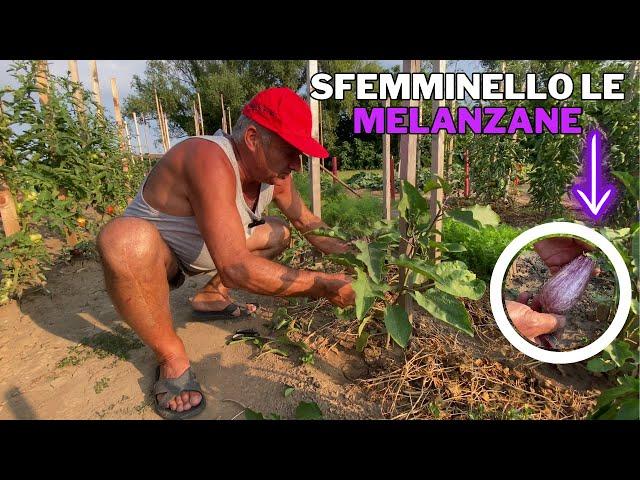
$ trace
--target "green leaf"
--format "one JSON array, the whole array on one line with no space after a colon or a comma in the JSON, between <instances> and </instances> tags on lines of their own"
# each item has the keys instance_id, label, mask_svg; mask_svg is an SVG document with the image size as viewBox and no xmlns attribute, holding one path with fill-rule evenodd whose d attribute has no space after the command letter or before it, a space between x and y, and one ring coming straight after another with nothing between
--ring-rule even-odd
<instances>
[{"instance_id":1,"label":"green leaf","mask_svg":"<svg viewBox=\"0 0 640 480\"><path fill-rule=\"evenodd\" d=\"M637 397L640 389L640 379L629 376L625 376L617 379L620 385L604 391L597 400L596 408L606 405L619 398L625 397L627 395L632 394Z\"/></svg>"},{"instance_id":2,"label":"green leaf","mask_svg":"<svg viewBox=\"0 0 640 480\"><path fill-rule=\"evenodd\" d=\"M435 287L456 297L465 297L473 300L477 300L481 298L485 292L486 286L484 281L477 279L475 274L467 269L465 264L460 261L450 261L448 262L442 262L436 266L436 274L440 277L441 281L436 281Z\"/></svg>"},{"instance_id":3,"label":"green leaf","mask_svg":"<svg viewBox=\"0 0 640 480\"><path fill-rule=\"evenodd\" d=\"M481 226L473 217L473 213L469 211L459 209L448 211L448 216L452 219L458 222L466 225L475 230L480 230Z\"/></svg>"},{"instance_id":4,"label":"green leaf","mask_svg":"<svg viewBox=\"0 0 640 480\"><path fill-rule=\"evenodd\" d=\"M435 266L422 260L412 259L403 254L398 258L390 259L390 263L397 265L397 266L406 268L425 277L430 278L436 281L445 281L438 274Z\"/></svg>"},{"instance_id":5,"label":"green leaf","mask_svg":"<svg viewBox=\"0 0 640 480\"><path fill-rule=\"evenodd\" d=\"M625 400L621 402L620 407L617 414L615 418L617 420L640 420L640 400L636 397L637 398L632 397Z\"/></svg>"},{"instance_id":6,"label":"green leaf","mask_svg":"<svg viewBox=\"0 0 640 480\"><path fill-rule=\"evenodd\" d=\"M358 328L358 336L362 335L364 328L371 320L371 319L370 315L369 317L366 317L360 324Z\"/></svg>"},{"instance_id":7,"label":"green leaf","mask_svg":"<svg viewBox=\"0 0 640 480\"><path fill-rule=\"evenodd\" d=\"M337 229L329 229L322 227L305 233L304 235L323 236L333 238L337 238L344 241L348 241L350 239L346 235L341 232L337 231Z\"/></svg>"},{"instance_id":8,"label":"green leaf","mask_svg":"<svg viewBox=\"0 0 640 480\"><path fill-rule=\"evenodd\" d=\"M323 416L321 411L315 402L307 402L301 401L297 407L295 413L295 418L299 420L315 420L322 419Z\"/></svg>"},{"instance_id":9,"label":"green leaf","mask_svg":"<svg viewBox=\"0 0 640 480\"><path fill-rule=\"evenodd\" d=\"M587 369L592 372L606 372L616 368L612 361L603 359L599 357L590 359L587 365Z\"/></svg>"},{"instance_id":10,"label":"green leaf","mask_svg":"<svg viewBox=\"0 0 640 480\"><path fill-rule=\"evenodd\" d=\"M362 352L366 346L368 341L369 336L369 332L363 331L358 337L356 341L356 349L358 352Z\"/></svg>"},{"instance_id":11,"label":"green leaf","mask_svg":"<svg viewBox=\"0 0 640 480\"><path fill-rule=\"evenodd\" d=\"M336 254L332 254L326 255L325 259L326 258L336 264L345 266L350 267L359 266L363 267L367 266L352 253L348 252L349 253Z\"/></svg>"},{"instance_id":12,"label":"green leaf","mask_svg":"<svg viewBox=\"0 0 640 480\"><path fill-rule=\"evenodd\" d=\"M295 388L290 386L287 386L284 391L284 396L285 398L290 396L295 390Z\"/></svg>"},{"instance_id":13,"label":"green leaf","mask_svg":"<svg viewBox=\"0 0 640 480\"><path fill-rule=\"evenodd\" d=\"M355 303L356 307L356 316L358 320L362 320L365 316L373 304L376 297L370 280L367 274L360 268L356 267L357 277L352 286L356 295Z\"/></svg>"},{"instance_id":14,"label":"green leaf","mask_svg":"<svg viewBox=\"0 0 640 480\"><path fill-rule=\"evenodd\" d=\"M368 243L362 240L359 240L353 243L361 252L355 257L364 263L367 267L368 272L371 278L377 283L381 282L382 270L384 263L385 251L381 245L377 243Z\"/></svg>"},{"instance_id":15,"label":"green leaf","mask_svg":"<svg viewBox=\"0 0 640 480\"><path fill-rule=\"evenodd\" d=\"M408 316L405 310L399 305L388 305L385 311L384 324L389 334L394 341L403 348L405 349L412 331L412 327L408 319Z\"/></svg>"},{"instance_id":16,"label":"green leaf","mask_svg":"<svg viewBox=\"0 0 640 480\"><path fill-rule=\"evenodd\" d=\"M633 358L633 354L628 343L622 340L616 340L608 345L604 350L610 357L617 367L619 367L623 365L628 358Z\"/></svg>"},{"instance_id":17,"label":"green leaf","mask_svg":"<svg viewBox=\"0 0 640 480\"><path fill-rule=\"evenodd\" d=\"M497 226L500 221L499 215L493 211L489 205L483 206L477 204L472 207L455 210L449 212L449 216L454 220L467 225L477 230L487 226Z\"/></svg>"},{"instance_id":18,"label":"green leaf","mask_svg":"<svg viewBox=\"0 0 640 480\"><path fill-rule=\"evenodd\" d=\"M248 408L246 408L244 412L245 418L247 420L263 420L265 419L262 413L258 412L256 412Z\"/></svg>"},{"instance_id":19,"label":"green leaf","mask_svg":"<svg viewBox=\"0 0 640 480\"><path fill-rule=\"evenodd\" d=\"M471 336L474 335L470 317L466 309L460 300L446 293L440 292L434 289L429 289L424 294L420 292L414 292L411 294L418 304L434 317Z\"/></svg>"},{"instance_id":20,"label":"green leaf","mask_svg":"<svg viewBox=\"0 0 640 480\"><path fill-rule=\"evenodd\" d=\"M636 202L639 201L639 192L640 186L638 177L634 177L634 176L627 172L617 171L612 171L611 173L622 182L628 192L632 195Z\"/></svg>"},{"instance_id":21,"label":"green leaf","mask_svg":"<svg viewBox=\"0 0 640 480\"><path fill-rule=\"evenodd\" d=\"M406 220L408 220L411 214L416 216L429 214L429 205L418 189L405 180L401 181L401 187L402 193L400 202L398 204L398 211L400 216Z\"/></svg>"}]
</instances>

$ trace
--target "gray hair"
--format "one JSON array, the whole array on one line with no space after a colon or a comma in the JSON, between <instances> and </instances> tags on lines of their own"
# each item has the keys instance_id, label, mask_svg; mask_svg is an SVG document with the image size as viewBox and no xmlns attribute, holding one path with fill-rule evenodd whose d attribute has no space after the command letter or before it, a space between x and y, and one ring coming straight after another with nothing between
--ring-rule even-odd
<instances>
[{"instance_id":1,"label":"gray hair","mask_svg":"<svg viewBox=\"0 0 640 480\"><path fill-rule=\"evenodd\" d=\"M246 129L250 126L254 126L260 135L261 140L265 147L269 146L273 137L274 133L242 114L241 114L233 127L231 136L234 140L239 142L243 140Z\"/></svg>"}]
</instances>

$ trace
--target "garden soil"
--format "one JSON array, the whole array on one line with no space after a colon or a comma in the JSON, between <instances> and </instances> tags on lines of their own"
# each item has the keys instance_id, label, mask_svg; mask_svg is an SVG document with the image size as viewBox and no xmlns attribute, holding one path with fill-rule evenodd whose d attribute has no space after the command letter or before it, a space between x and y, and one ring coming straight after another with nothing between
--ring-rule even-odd
<instances>
[{"instance_id":1,"label":"garden soil","mask_svg":"<svg viewBox=\"0 0 640 480\"><path fill-rule=\"evenodd\" d=\"M95 259L76 259L56 266L48 276L48 293L41 291L28 292L19 303L13 302L0 308L0 419L160 419L153 409L151 391L156 364L152 351L141 344L116 313L106 292L101 267ZM266 353L258 358L258 347L244 343L225 345L228 338L238 329L254 328L263 334L267 334L266 319L282 299L246 294L234 296L237 300L256 301L261 305L256 317L237 321L191 322L188 298L209 280L207 275L190 278L180 289L171 292L171 305L177 332L184 342L194 370L207 398L207 409L195 419L242 419L244 407L266 414L276 414L284 418L294 418L299 401L316 402L326 419L368 419L381 417L380 410L354 382L353 375L364 372L359 355L336 347L316 353L314 365L303 364L295 351L288 358ZM294 387L294 392L285 398L284 393L288 386Z\"/></svg>"}]
</instances>

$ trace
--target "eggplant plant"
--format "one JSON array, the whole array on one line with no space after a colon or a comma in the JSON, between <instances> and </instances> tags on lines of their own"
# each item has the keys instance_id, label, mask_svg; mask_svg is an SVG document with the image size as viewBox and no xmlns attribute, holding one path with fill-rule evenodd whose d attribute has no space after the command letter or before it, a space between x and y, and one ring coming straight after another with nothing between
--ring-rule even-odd
<instances>
[{"instance_id":1,"label":"eggplant plant","mask_svg":"<svg viewBox=\"0 0 640 480\"><path fill-rule=\"evenodd\" d=\"M337 311L342 318L355 317L360 323L356 348L362 351L371 333L366 328L373 318L383 321L388 335L401 347L407 347L413 329L407 313L398 303L400 295L410 295L418 306L434 317L473 337L473 328L471 318L461 299L479 300L483 295L487 286L461 261L448 259L447 253L464 251L465 247L459 244L436 240L436 221L446 215L454 221L465 223L475 229L488 225L496 225L499 221L498 215L488 206L476 206L444 213L441 206L434 217L430 216L428 200L422 195L440 188L447 192L450 186L439 177L433 177L424 184L422 191L405 181L401 183L402 196L397 208L400 217L406 221L406 232L401 235L396 222L377 221L366 233L365 237L353 242L353 251L345 254L329 255L329 260L349 268L355 273L356 279L353 284L356 295L355 307ZM347 239L336 228L317 233ZM440 262L435 262L430 253L434 248L441 252ZM397 271L403 267L408 273L401 283ZM409 248L399 249L401 243Z\"/></svg>"}]
</instances>

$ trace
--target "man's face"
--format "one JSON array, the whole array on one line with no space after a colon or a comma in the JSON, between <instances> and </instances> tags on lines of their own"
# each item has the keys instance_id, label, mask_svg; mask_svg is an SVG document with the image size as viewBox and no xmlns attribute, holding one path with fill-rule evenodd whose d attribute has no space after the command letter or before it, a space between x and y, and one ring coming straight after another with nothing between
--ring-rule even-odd
<instances>
[{"instance_id":1,"label":"man's face","mask_svg":"<svg viewBox=\"0 0 640 480\"><path fill-rule=\"evenodd\" d=\"M286 142L277 135L273 135L269 145L265 146L260 138L258 142L259 146L257 150L258 164L263 173L265 183L274 184L279 180L283 180L293 171L300 171L301 163L301 151Z\"/></svg>"}]
</instances>

